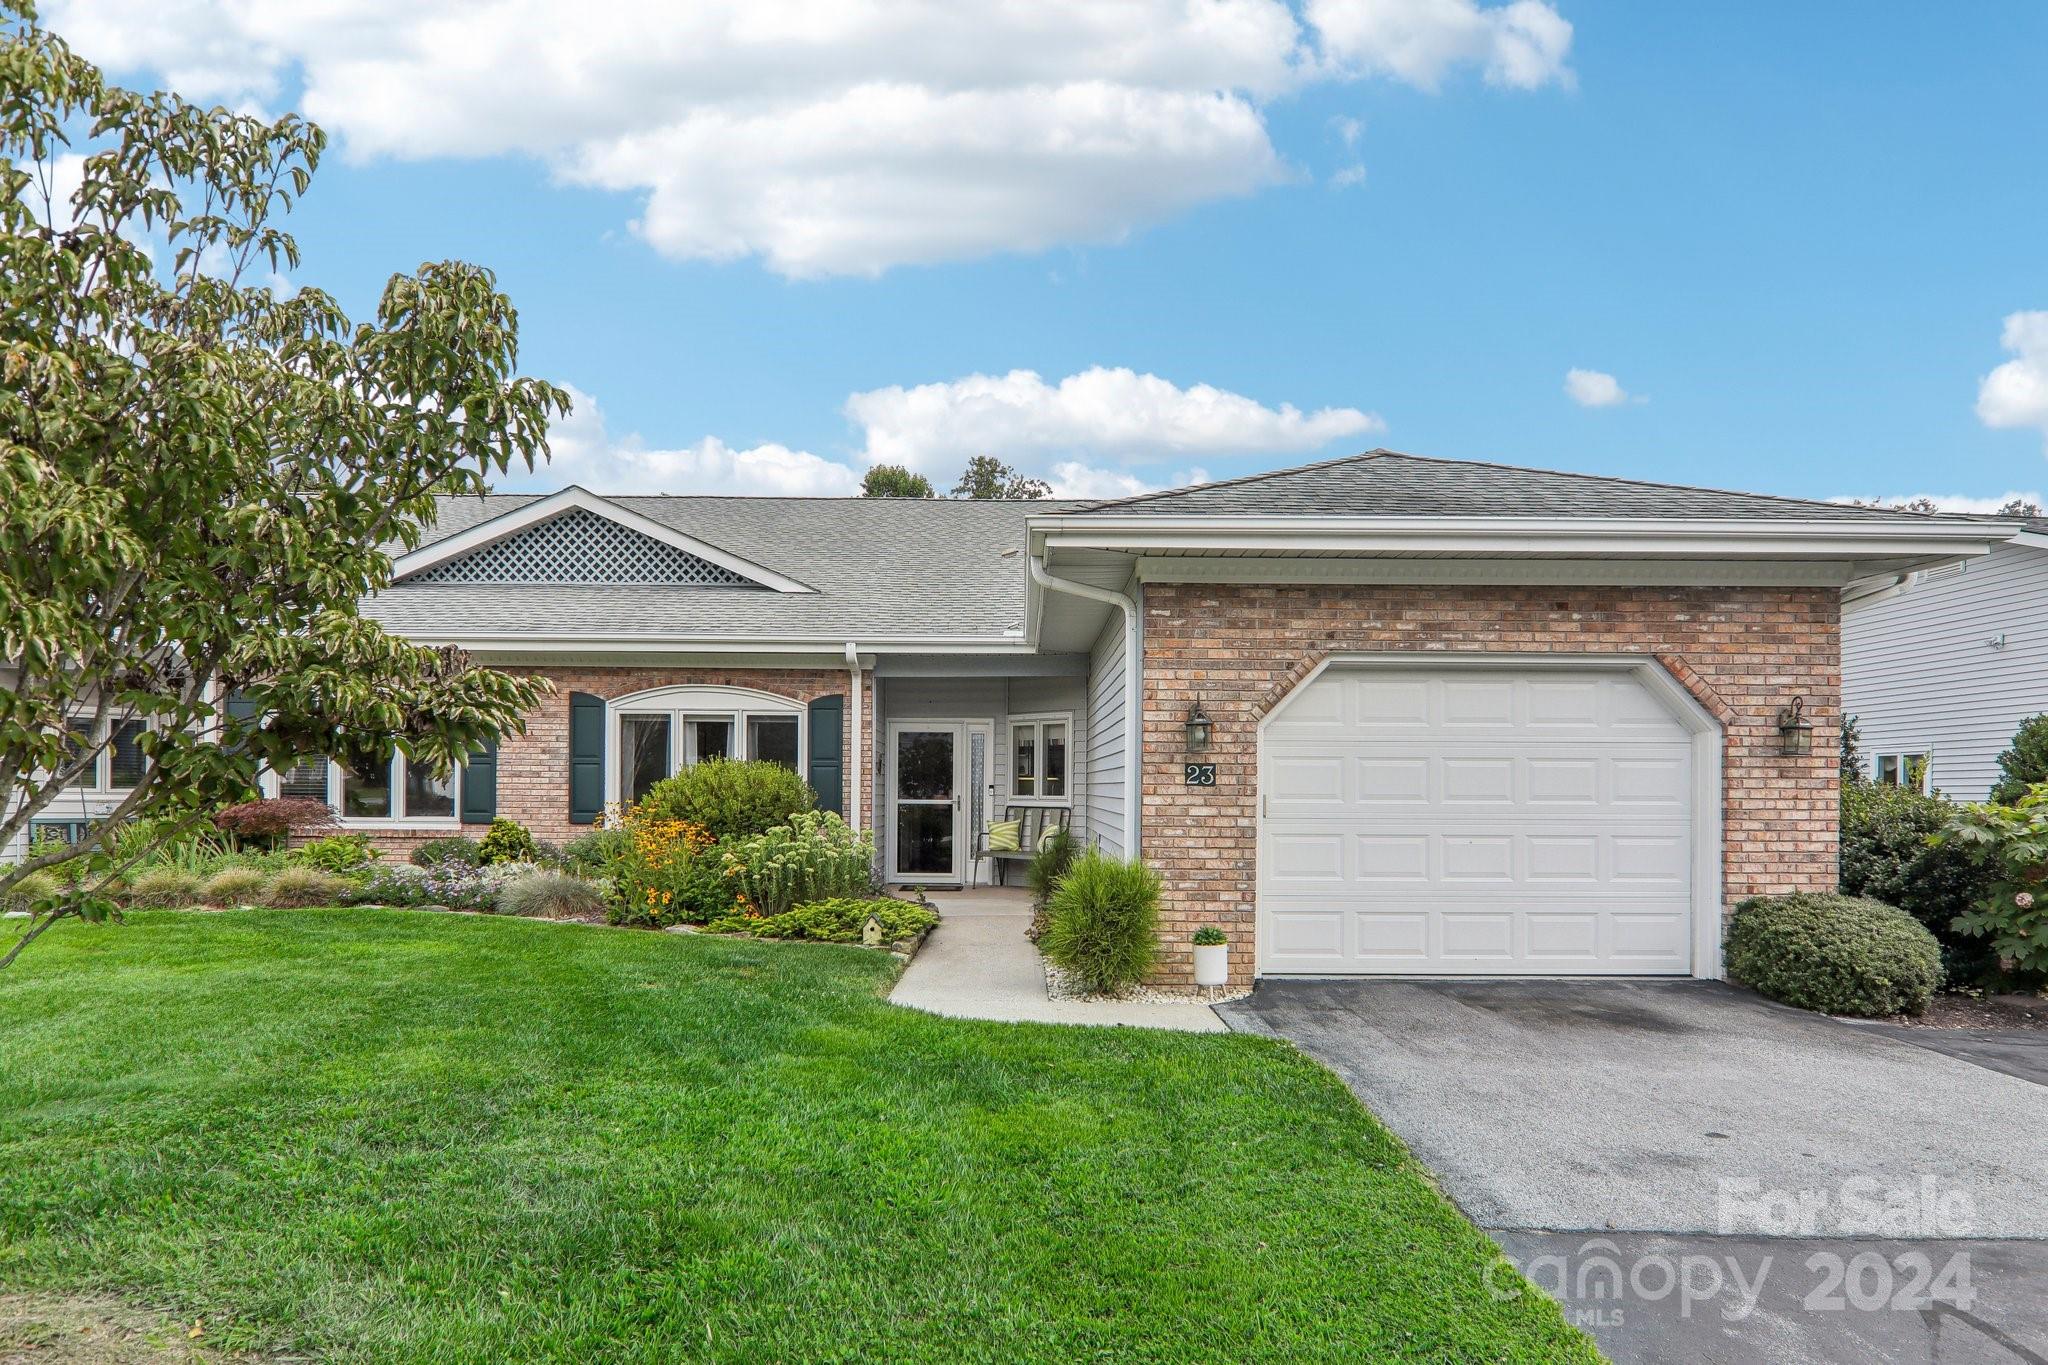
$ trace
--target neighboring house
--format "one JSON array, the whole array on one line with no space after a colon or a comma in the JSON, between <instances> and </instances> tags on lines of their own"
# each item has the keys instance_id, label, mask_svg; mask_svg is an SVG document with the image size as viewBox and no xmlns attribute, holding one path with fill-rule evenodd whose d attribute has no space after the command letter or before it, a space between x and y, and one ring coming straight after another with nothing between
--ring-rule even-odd
<instances>
[{"instance_id":1,"label":"neighboring house","mask_svg":"<svg viewBox=\"0 0 2048 1365\"><path fill-rule=\"evenodd\" d=\"M2035 519L2019 534L1981 558L1915 572L1897 584L1845 602L1843 626L1843 712L1857 719L1866 772L1878 781L1940 791L1958 800L1984 801L1999 776L1997 760L2024 719L2048 710L2048 520Z\"/></svg>"},{"instance_id":2,"label":"neighboring house","mask_svg":"<svg viewBox=\"0 0 2048 1365\"><path fill-rule=\"evenodd\" d=\"M597 496L582 490L453 500L366 612L399 634L555 682L526 728L447 783L394 762L370 774L313 765L282 777L280 789L319 796L392 849L506 816L561 842L680 766L718 755L790 762L848 819L877 831L884 875L895 884L950 885L975 877L978 833L1012 807L1044 806L1090 844L1147 858L1164 877L1162 980L1185 980L1192 929L1213 921L1229 932L1243 974L1719 975L1722 909L1747 895L1835 886L1841 599L1990 548L2010 531L1986 523L1380 452L1178 491L1100 503ZM1781 713L1798 698L1812 730L1781 731Z\"/></svg>"}]
</instances>

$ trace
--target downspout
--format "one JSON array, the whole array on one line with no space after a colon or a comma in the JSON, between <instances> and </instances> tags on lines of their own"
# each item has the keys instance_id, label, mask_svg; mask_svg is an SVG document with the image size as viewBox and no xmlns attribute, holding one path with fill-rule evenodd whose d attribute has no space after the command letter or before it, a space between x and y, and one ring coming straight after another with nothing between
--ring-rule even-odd
<instances>
[{"instance_id":1,"label":"downspout","mask_svg":"<svg viewBox=\"0 0 2048 1365\"><path fill-rule=\"evenodd\" d=\"M847 807L851 828L857 832L862 828L861 782L862 772L862 678L856 642L845 643L845 658L850 674L850 753L845 756L843 770L849 773Z\"/></svg>"},{"instance_id":2,"label":"downspout","mask_svg":"<svg viewBox=\"0 0 2048 1365\"><path fill-rule=\"evenodd\" d=\"M1044 589L1072 595L1114 606L1121 612L1124 625L1125 681L1125 855L1134 860L1140 855L1140 807L1142 787L1141 729L1142 723L1140 619L1136 600L1125 594L1053 575L1045 570L1039 557L1027 556L1029 577Z\"/></svg>"}]
</instances>

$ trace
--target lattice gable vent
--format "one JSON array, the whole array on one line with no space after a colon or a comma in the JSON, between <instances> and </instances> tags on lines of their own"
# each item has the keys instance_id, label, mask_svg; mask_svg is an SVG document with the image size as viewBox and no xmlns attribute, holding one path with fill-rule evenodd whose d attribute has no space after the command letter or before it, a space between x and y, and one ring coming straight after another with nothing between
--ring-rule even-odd
<instances>
[{"instance_id":1,"label":"lattice gable vent","mask_svg":"<svg viewBox=\"0 0 2048 1365\"><path fill-rule=\"evenodd\" d=\"M420 583L597 583L761 587L741 574L581 508L573 509L487 546L408 576L406 581Z\"/></svg>"}]
</instances>

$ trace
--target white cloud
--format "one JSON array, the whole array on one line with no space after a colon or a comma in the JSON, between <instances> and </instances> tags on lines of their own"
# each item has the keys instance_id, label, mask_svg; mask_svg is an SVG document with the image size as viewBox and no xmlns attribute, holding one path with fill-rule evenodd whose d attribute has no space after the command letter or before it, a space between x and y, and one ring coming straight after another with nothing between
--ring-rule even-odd
<instances>
[{"instance_id":1,"label":"white cloud","mask_svg":"<svg viewBox=\"0 0 2048 1365\"><path fill-rule=\"evenodd\" d=\"M1309 0L1305 13L1319 33L1326 57L1348 69L1389 75L1426 90L1435 90L1453 67L1477 64L1490 84L1529 90L1552 83L1569 85L1574 77L1566 63L1573 33L1572 25L1543 0L1514 0L1506 5L1484 6L1473 0Z\"/></svg>"},{"instance_id":2,"label":"white cloud","mask_svg":"<svg viewBox=\"0 0 2048 1365\"><path fill-rule=\"evenodd\" d=\"M1127 472L1092 467L1078 461L1062 461L1053 465L1048 479L1055 497L1077 499L1107 499L1129 497L1166 488L1185 487L1210 481L1207 472L1199 467L1175 471L1158 482L1147 481Z\"/></svg>"},{"instance_id":3,"label":"white cloud","mask_svg":"<svg viewBox=\"0 0 2048 1365\"><path fill-rule=\"evenodd\" d=\"M1330 126L1346 147L1355 147L1362 138L1365 126L1362 120L1349 116L1335 116L1330 121Z\"/></svg>"},{"instance_id":4,"label":"white cloud","mask_svg":"<svg viewBox=\"0 0 2048 1365\"><path fill-rule=\"evenodd\" d=\"M665 255L718 261L757 255L785 276L877 273L893 266L1117 239L1196 204L1253 192L1292 175L1269 140L1264 105L1312 81L1381 75L1431 89L1457 66L1477 67L1492 84L1525 89L1564 79L1572 27L1541 0L1311 0L1305 26L1283 0L1039 0L1029 5L957 6L900 0L845 5L822 0L611 0L314 0L291 6L244 0L54 0L45 18L83 53L122 71L145 70L193 97L268 107L290 96L355 158L533 155L564 180L644 195L636 230Z\"/></svg>"},{"instance_id":5,"label":"white cloud","mask_svg":"<svg viewBox=\"0 0 2048 1365\"><path fill-rule=\"evenodd\" d=\"M1981 382L1975 410L1983 424L1995 428L2037 427L2048 441L2048 311L2019 311L2005 317L2000 345L2015 357L1989 372Z\"/></svg>"},{"instance_id":6,"label":"white cloud","mask_svg":"<svg viewBox=\"0 0 2048 1365\"><path fill-rule=\"evenodd\" d=\"M1367 177L1366 169L1362 164L1354 163L1341 168L1330 177L1329 185L1336 189L1352 188L1363 184Z\"/></svg>"},{"instance_id":7,"label":"white cloud","mask_svg":"<svg viewBox=\"0 0 2048 1365\"><path fill-rule=\"evenodd\" d=\"M1602 408L1646 401L1641 397L1629 394L1612 374L1588 369L1574 368L1568 371L1564 381L1563 390L1574 403L1587 408Z\"/></svg>"},{"instance_id":8,"label":"white cloud","mask_svg":"<svg viewBox=\"0 0 2048 1365\"><path fill-rule=\"evenodd\" d=\"M715 435L678 448L652 448L637 432L615 436L597 399L571 385L572 413L552 427L550 465L518 483L552 487L571 481L601 492L723 493L839 496L857 493L868 464L897 463L925 472L943 493L973 455L992 454L1029 476L1045 479L1061 497L1110 498L1209 481L1208 472L1189 457L1247 458L1314 452L1334 439L1382 430L1380 418L1354 408L1324 408L1308 414L1286 403L1276 407L1203 384L1182 388L1156 376L1098 367L1050 384L1030 371L855 393L847 399L843 412L862 432L861 454L841 461L772 442L738 450Z\"/></svg>"},{"instance_id":9,"label":"white cloud","mask_svg":"<svg viewBox=\"0 0 2048 1365\"><path fill-rule=\"evenodd\" d=\"M1204 384L1182 388L1159 376L1097 366L1051 384L1034 371L1020 370L910 387L892 386L855 394L846 401L845 414L866 431L866 459L928 470L944 470L976 454L993 453L1012 463L1062 457L1107 457L1129 464L1199 456L1254 455L1313 451L1336 439L1384 429L1377 415L1354 408L1323 408L1307 414L1290 404L1270 408L1253 399Z\"/></svg>"},{"instance_id":10,"label":"white cloud","mask_svg":"<svg viewBox=\"0 0 2048 1365\"><path fill-rule=\"evenodd\" d=\"M735 450L717 437L706 437L690 447L652 449L636 434L613 438L596 398L567 385L572 399L572 414L556 422L550 431L551 463L516 481L550 487L574 482L600 493L847 495L858 493L861 474L848 465L773 443Z\"/></svg>"}]
</instances>

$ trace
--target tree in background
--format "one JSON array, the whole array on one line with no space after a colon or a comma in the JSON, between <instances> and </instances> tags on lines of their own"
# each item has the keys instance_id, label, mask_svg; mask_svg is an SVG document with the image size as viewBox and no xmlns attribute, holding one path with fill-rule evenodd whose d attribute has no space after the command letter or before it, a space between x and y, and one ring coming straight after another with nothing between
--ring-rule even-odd
<instances>
[{"instance_id":1,"label":"tree in background","mask_svg":"<svg viewBox=\"0 0 2048 1365\"><path fill-rule=\"evenodd\" d=\"M1861 750L1860 726L1857 716L1849 715L1842 718L1839 734L1840 781L1845 785L1864 781L1866 777Z\"/></svg>"},{"instance_id":2,"label":"tree in background","mask_svg":"<svg viewBox=\"0 0 2048 1365\"><path fill-rule=\"evenodd\" d=\"M1990 801L2005 805L2015 804L2033 785L2048 781L2048 713L2025 719L2017 729L2010 747L2000 754L1998 761L2001 776L1990 791Z\"/></svg>"},{"instance_id":3,"label":"tree in background","mask_svg":"<svg viewBox=\"0 0 2048 1365\"><path fill-rule=\"evenodd\" d=\"M1051 488L1045 482L1025 477L995 457L983 455L972 457L952 493L953 497L980 500L1037 500L1051 497Z\"/></svg>"},{"instance_id":4,"label":"tree in background","mask_svg":"<svg viewBox=\"0 0 2048 1365\"><path fill-rule=\"evenodd\" d=\"M925 476L914 473L901 465L875 465L869 469L863 479L861 496L865 498L894 498L929 499L935 496L933 487Z\"/></svg>"},{"instance_id":5,"label":"tree in background","mask_svg":"<svg viewBox=\"0 0 2048 1365\"><path fill-rule=\"evenodd\" d=\"M549 418L569 409L562 389L517 375L516 312L485 269L448 261L390 279L370 320L353 323L317 288L285 296L255 278L298 266L297 245L275 223L308 188L325 142L320 130L293 115L272 122L115 87L38 23L25 0L0 0L0 373L0 846L15 843L114 748L127 795L75 845L42 846L0 874L0 897L45 868L23 929L0 965L67 915L101 920L115 911L108 889L125 868L222 805L253 795L259 774L319 753L354 764L398 750L435 772L518 726L546 684L473 666L460 652L406 644L359 616L358 600L390 582L390 545L414 546L439 490L481 491L488 476L545 456ZM51 187L79 135L83 175L68 198Z\"/></svg>"},{"instance_id":6,"label":"tree in background","mask_svg":"<svg viewBox=\"0 0 2048 1365\"><path fill-rule=\"evenodd\" d=\"M2000 517L2038 519L2043 517L2043 510L2039 504L2020 498L2014 498L2001 506L1998 513Z\"/></svg>"}]
</instances>

